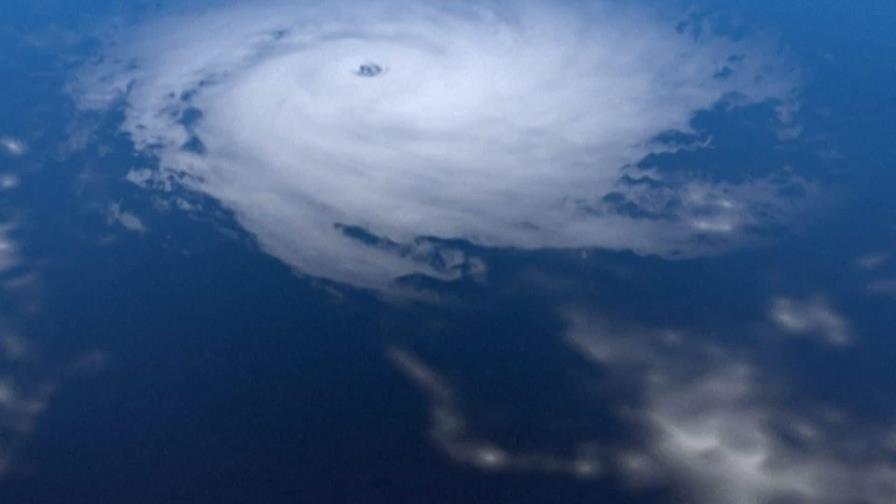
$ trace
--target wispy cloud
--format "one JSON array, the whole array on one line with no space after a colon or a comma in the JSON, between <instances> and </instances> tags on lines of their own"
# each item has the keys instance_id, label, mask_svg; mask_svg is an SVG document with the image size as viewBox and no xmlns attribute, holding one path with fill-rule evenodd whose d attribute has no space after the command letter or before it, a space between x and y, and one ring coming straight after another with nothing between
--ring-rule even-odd
<instances>
[{"instance_id":1,"label":"wispy cloud","mask_svg":"<svg viewBox=\"0 0 896 504\"><path fill-rule=\"evenodd\" d=\"M455 392L447 382L419 358L406 350L394 348L388 352L389 360L426 394L430 409L430 436L437 447L455 462L491 472L502 472L564 474L580 478L593 478L601 475L602 463L598 453L584 443L579 454L561 455L538 452L520 452L505 448L484 438L476 436L458 402Z\"/></svg>"},{"instance_id":2,"label":"wispy cloud","mask_svg":"<svg viewBox=\"0 0 896 504\"><path fill-rule=\"evenodd\" d=\"M0 321L0 477L4 476L12 467L13 457L30 434L38 417L46 408L55 386L52 380L47 380L35 375L33 367L33 350L25 339L21 337Z\"/></svg>"},{"instance_id":3,"label":"wispy cloud","mask_svg":"<svg viewBox=\"0 0 896 504\"><path fill-rule=\"evenodd\" d=\"M100 370L106 356L100 352L92 351L80 354L67 364L58 365L48 361L38 348L0 319L0 479L16 469L16 458L33 433L41 416L48 408L59 389L66 381Z\"/></svg>"},{"instance_id":4,"label":"wispy cloud","mask_svg":"<svg viewBox=\"0 0 896 504\"><path fill-rule=\"evenodd\" d=\"M884 266L889 260L889 254L882 252L875 252L858 257L855 262L857 267L862 270L870 271L877 270Z\"/></svg>"},{"instance_id":5,"label":"wispy cloud","mask_svg":"<svg viewBox=\"0 0 896 504\"><path fill-rule=\"evenodd\" d=\"M145 233L147 228L140 218L130 212L121 209L120 204L110 204L107 210L107 219L110 224L117 224L129 231L139 233Z\"/></svg>"},{"instance_id":6,"label":"wispy cloud","mask_svg":"<svg viewBox=\"0 0 896 504\"><path fill-rule=\"evenodd\" d=\"M0 225L0 290L5 306L4 313L0 315L0 479L17 469L16 458L27 442L60 386L70 379L97 370L102 361L100 353L93 351L62 358L69 361L60 363L48 357L25 329L28 316L40 311L40 303L35 295L40 284L37 274L21 251L22 246L11 237L17 227L13 224Z\"/></svg>"}]
</instances>

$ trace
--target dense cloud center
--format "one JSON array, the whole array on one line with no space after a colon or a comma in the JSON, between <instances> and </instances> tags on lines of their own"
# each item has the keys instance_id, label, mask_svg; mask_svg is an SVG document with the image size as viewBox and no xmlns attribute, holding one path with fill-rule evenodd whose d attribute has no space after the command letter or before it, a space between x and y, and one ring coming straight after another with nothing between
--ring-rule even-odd
<instances>
[{"instance_id":1,"label":"dense cloud center","mask_svg":"<svg viewBox=\"0 0 896 504\"><path fill-rule=\"evenodd\" d=\"M693 114L733 92L755 101L784 97L789 87L763 57L742 43L681 33L652 15L608 6L566 7L513 4L459 8L436 4L407 8L383 2L331 7L275 2L240 8L221 8L188 17L172 16L125 36L104 64L85 73L84 104L93 106L128 90L125 129L140 148L152 149L160 158L164 176L187 176L189 186L225 202L268 251L306 272L363 285L377 285L390 278L415 271L435 274L432 266L351 240L335 224L355 226L394 242L407 243L420 236L467 239L482 245L526 247L609 247L661 253L677 250L708 229L727 232L752 219L747 208L756 197L751 188L689 187L695 209L713 206L712 221L683 218L675 223L646 222L619 215L601 215L589 206L614 188L622 168L659 148L650 141L668 130L686 130ZM744 202L721 198L720 193L742 194ZM723 65L731 71L718 78Z\"/></svg>"}]
</instances>

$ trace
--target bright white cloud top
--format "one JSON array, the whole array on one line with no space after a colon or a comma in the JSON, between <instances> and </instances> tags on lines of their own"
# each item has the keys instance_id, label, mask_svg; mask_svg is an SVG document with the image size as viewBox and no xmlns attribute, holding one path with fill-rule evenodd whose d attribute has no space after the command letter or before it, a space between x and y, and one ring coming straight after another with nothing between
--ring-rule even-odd
<instances>
[{"instance_id":1,"label":"bright white cloud top","mask_svg":"<svg viewBox=\"0 0 896 504\"><path fill-rule=\"evenodd\" d=\"M139 149L154 152L161 166L148 182L177 183L220 200L267 251L306 273L376 289L409 272L450 277L464 257L437 250L418 237L461 238L479 245L530 248L603 247L658 254L710 252L719 242L696 239L703 234L738 236L741 229L757 225L758 206L767 215L781 209L767 180L727 186L695 181L675 189L682 202L674 219L640 219L598 208L602 197L617 188L622 168L666 147L652 140L668 130L688 131L691 117L735 92L747 103L786 99L792 89L783 66L770 53L721 37L680 32L671 17L603 2L581 5L528 2L482 2L474 4L371 2L269 2L212 7L201 12L172 14L123 31L98 65L85 69L76 85L84 108L105 108L125 98L124 128ZM359 227L389 243L376 245L347 235L343 226ZM668 191L642 191L631 196L647 206L669 197Z\"/></svg>"}]
</instances>

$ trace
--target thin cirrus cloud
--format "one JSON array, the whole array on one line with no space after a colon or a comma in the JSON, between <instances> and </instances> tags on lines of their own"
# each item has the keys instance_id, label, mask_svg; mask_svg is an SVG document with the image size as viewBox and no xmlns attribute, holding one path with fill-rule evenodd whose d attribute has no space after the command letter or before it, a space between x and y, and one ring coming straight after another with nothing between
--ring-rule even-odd
<instances>
[{"instance_id":1,"label":"thin cirrus cloud","mask_svg":"<svg viewBox=\"0 0 896 504\"><path fill-rule=\"evenodd\" d=\"M13 467L13 458L32 430L37 419L44 410L52 392L53 384L43 379L31 359L34 352L28 341L20 335L4 320L0 317L0 478L6 476ZM17 243L9 236L15 229L14 224L0 224L0 289L6 301L14 301L16 285L26 280L27 276L17 275L17 271L22 269L22 260Z\"/></svg>"},{"instance_id":2,"label":"thin cirrus cloud","mask_svg":"<svg viewBox=\"0 0 896 504\"><path fill-rule=\"evenodd\" d=\"M68 380L96 372L105 364L105 354L94 350L82 353L76 356L68 363L60 366L44 359L37 347L10 327L6 322L0 319L0 480L24 469L17 465L17 457L38 425L39 420L50 405L56 392Z\"/></svg>"},{"instance_id":3,"label":"thin cirrus cloud","mask_svg":"<svg viewBox=\"0 0 896 504\"><path fill-rule=\"evenodd\" d=\"M107 109L124 102L122 127L138 149L156 155L160 167L143 183L161 188L182 187L210 195L229 208L266 251L308 274L379 289L397 277L417 273L450 278L459 274L433 258L423 237L469 240L476 245L525 248L613 248L666 256L707 254L741 241L769 215L785 215L790 208L776 196L777 182L765 178L729 185L689 179L671 188L661 174L631 169L644 156L673 148L654 141L664 131L688 132L692 115L736 94L740 103L786 102L794 86L789 68L774 54L751 42L680 30L662 13L605 3L488 2L463 5L425 2L412 6L386 1L297 4L273 0L160 16L116 35L99 63L84 68L71 88L84 109ZM628 204L666 209L663 218L642 218L604 204L606 195L622 191ZM623 166L653 183L620 189ZM378 247L346 231L354 228L377 238Z\"/></svg>"},{"instance_id":4,"label":"thin cirrus cloud","mask_svg":"<svg viewBox=\"0 0 896 504\"><path fill-rule=\"evenodd\" d=\"M514 451L480 436L475 435L468 419L460 406L457 394L447 381L414 354L404 349L393 348L388 351L388 357L394 366L401 371L426 395L430 409L429 435L433 444L455 463L471 466L483 471L495 473L541 473L570 476L582 479L600 478L602 466L601 454L587 443L582 443L575 454L555 454L551 453Z\"/></svg>"},{"instance_id":5,"label":"thin cirrus cloud","mask_svg":"<svg viewBox=\"0 0 896 504\"><path fill-rule=\"evenodd\" d=\"M33 429L37 419L45 409L55 386L53 383L29 376L33 370L28 361L30 349L26 341L0 325L0 381L0 477L5 476L13 467L13 458Z\"/></svg>"},{"instance_id":6,"label":"thin cirrus cloud","mask_svg":"<svg viewBox=\"0 0 896 504\"><path fill-rule=\"evenodd\" d=\"M896 295L896 277L888 277L872 280L867 287L867 292L871 294L880 295Z\"/></svg>"},{"instance_id":7,"label":"thin cirrus cloud","mask_svg":"<svg viewBox=\"0 0 896 504\"><path fill-rule=\"evenodd\" d=\"M894 276L891 266L892 262L889 252L880 251L863 255L857 258L854 263L855 268L861 271L865 275L867 283L865 291L870 295L889 296L896 294L896 276Z\"/></svg>"},{"instance_id":8,"label":"thin cirrus cloud","mask_svg":"<svg viewBox=\"0 0 896 504\"><path fill-rule=\"evenodd\" d=\"M861 256L855 260L855 265L858 269L866 271L874 271L879 269L886 265L890 258L888 253L884 252L876 252L867 254Z\"/></svg>"},{"instance_id":9,"label":"thin cirrus cloud","mask_svg":"<svg viewBox=\"0 0 896 504\"><path fill-rule=\"evenodd\" d=\"M19 184L20 180L15 174L9 173L0 174L0 189L2 191L15 189Z\"/></svg>"},{"instance_id":10,"label":"thin cirrus cloud","mask_svg":"<svg viewBox=\"0 0 896 504\"><path fill-rule=\"evenodd\" d=\"M24 327L28 326L30 316L41 311L41 304L33 289L37 276L26 257L21 252L21 245L14 237L17 227L15 223L0 223L0 291L6 308L0 319L0 480L24 469L17 464L17 457L38 425L40 418L49 406L57 389L69 379L94 372L103 364L104 355L93 350L73 356L67 354L62 364L48 358Z\"/></svg>"}]
</instances>

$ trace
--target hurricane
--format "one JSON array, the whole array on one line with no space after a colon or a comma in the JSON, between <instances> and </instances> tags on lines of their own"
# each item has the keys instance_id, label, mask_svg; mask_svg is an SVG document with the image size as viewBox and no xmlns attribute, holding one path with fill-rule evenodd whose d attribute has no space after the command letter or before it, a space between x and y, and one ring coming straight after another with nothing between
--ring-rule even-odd
<instances>
[{"instance_id":1,"label":"hurricane","mask_svg":"<svg viewBox=\"0 0 896 504\"><path fill-rule=\"evenodd\" d=\"M449 244L455 239L479 247L615 249L665 256L706 254L748 239L749 231L788 213L774 180L756 179L734 183L696 177L672 179L637 164L647 156L676 149L712 148L656 141L667 132L690 133L693 116L726 100L738 104L777 103L784 107L792 98L795 78L783 57L758 41L721 36L674 8L634 8L607 1L580 3L504 2L275 2L217 3L162 15L110 33L101 58L81 70L74 88L81 108L100 111L122 106L122 127L137 149L158 159L158 166L136 167L129 178L142 185L165 190L184 189L210 196L229 209L263 249L304 273L375 289L412 273L452 279L472 269L472 254ZM648 183L622 184L634 178Z\"/></svg>"}]
</instances>

